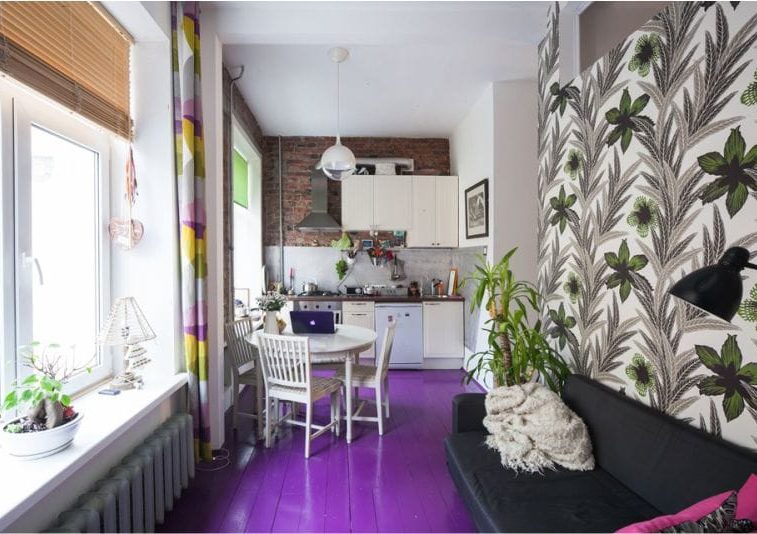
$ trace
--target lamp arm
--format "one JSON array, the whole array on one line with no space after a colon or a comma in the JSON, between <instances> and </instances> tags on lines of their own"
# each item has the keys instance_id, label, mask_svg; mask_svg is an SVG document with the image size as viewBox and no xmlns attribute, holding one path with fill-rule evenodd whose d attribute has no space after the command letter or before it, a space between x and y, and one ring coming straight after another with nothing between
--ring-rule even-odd
<instances>
[{"instance_id":1,"label":"lamp arm","mask_svg":"<svg viewBox=\"0 0 757 534\"><path fill-rule=\"evenodd\" d=\"M747 263L745 266L745 268L749 268L752 269L757 270L757 264Z\"/></svg>"}]
</instances>

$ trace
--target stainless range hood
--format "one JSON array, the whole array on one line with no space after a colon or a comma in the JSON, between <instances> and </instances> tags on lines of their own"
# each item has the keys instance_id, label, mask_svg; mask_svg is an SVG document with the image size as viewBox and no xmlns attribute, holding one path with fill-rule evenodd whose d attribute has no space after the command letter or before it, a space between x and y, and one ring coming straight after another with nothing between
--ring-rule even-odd
<instances>
[{"instance_id":1,"label":"stainless range hood","mask_svg":"<svg viewBox=\"0 0 757 534\"><path fill-rule=\"evenodd\" d=\"M341 226L327 211L327 197L328 199L327 185L328 179L320 168L315 168L311 175L311 213L307 216L296 226L297 230L304 232L342 232Z\"/></svg>"}]
</instances>

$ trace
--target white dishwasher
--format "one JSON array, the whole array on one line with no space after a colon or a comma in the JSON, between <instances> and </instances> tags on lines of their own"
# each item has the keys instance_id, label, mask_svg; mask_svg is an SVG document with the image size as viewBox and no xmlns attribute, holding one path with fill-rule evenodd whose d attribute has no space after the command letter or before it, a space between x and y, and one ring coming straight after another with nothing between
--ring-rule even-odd
<instances>
[{"instance_id":1,"label":"white dishwasher","mask_svg":"<svg viewBox=\"0 0 757 534\"><path fill-rule=\"evenodd\" d=\"M395 369L421 369L423 365L423 318L422 305L417 303L389 303L383 304L377 303L375 307L375 323L377 335L376 350L376 357L378 358L382 349L384 333L390 320L398 320L390 359L389 367Z\"/></svg>"}]
</instances>

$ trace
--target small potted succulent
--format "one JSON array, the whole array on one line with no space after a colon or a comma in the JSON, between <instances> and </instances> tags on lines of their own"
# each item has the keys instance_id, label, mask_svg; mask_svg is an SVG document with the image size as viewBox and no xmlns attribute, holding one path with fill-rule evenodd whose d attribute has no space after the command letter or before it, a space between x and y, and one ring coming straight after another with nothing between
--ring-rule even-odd
<instances>
[{"instance_id":1,"label":"small potted succulent","mask_svg":"<svg viewBox=\"0 0 757 534\"><path fill-rule=\"evenodd\" d=\"M72 442L84 415L75 411L71 403L71 398L63 392L63 385L74 375L83 370L89 371L88 363L80 367L73 365L72 348L65 348L53 343L45 345L36 342L18 349L26 367L32 369L33 373L14 383L14 388L6 395L1 410L6 414L13 410L25 408L25 414L16 417L2 424L0 428L0 444L10 455L26 459L36 459L56 453L68 447Z\"/></svg>"},{"instance_id":2,"label":"small potted succulent","mask_svg":"<svg viewBox=\"0 0 757 534\"><path fill-rule=\"evenodd\" d=\"M285 325L282 325L283 321L278 318L278 312L285 307L287 301L286 296L276 292L268 292L256 299L259 308L265 312L264 323L264 333L279 334L283 329Z\"/></svg>"}]
</instances>

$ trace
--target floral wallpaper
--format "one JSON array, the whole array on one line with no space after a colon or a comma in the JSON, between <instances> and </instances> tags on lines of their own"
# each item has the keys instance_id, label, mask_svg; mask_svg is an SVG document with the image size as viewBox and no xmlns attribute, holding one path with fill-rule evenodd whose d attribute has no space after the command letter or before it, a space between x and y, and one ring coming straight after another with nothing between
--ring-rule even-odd
<instances>
[{"instance_id":1,"label":"floral wallpaper","mask_svg":"<svg viewBox=\"0 0 757 534\"><path fill-rule=\"evenodd\" d=\"M575 371L585 374L651 406L742 445L757 448L757 272L745 271L745 299L732 325L674 299L667 290L687 272L715 262L730 246L742 246L757 253L757 2L675 2L568 84L559 84L559 4L552 6L547 34L539 47L539 242L539 286L546 299L545 319L549 336Z\"/></svg>"}]
</instances>

